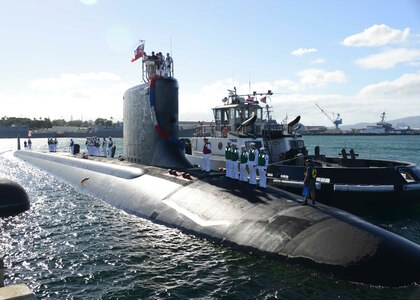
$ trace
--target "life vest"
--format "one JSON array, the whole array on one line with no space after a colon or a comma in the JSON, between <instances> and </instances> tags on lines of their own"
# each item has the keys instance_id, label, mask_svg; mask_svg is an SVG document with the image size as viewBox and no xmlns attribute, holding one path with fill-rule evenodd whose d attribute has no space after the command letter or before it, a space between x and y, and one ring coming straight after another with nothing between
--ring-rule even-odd
<instances>
[{"instance_id":1,"label":"life vest","mask_svg":"<svg viewBox=\"0 0 420 300\"><path fill-rule=\"evenodd\" d=\"M250 149L249 154L249 161L255 161L255 149Z\"/></svg>"},{"instance_id":2,"label":"life vest","mask_svg":"<svg viewBox=\"0 0 420 300\"><path fill-rule=\"evenodd\" d=\"M258 166L265 166L266 164L266 154L259 154L258 161Z\"/></svg>"},{"instance_id":3,"label":"life vest","mask_svg":"<svg viewBox=\"0 0 420 300\"><path fill-rule=\"evenodd\" d=\"M240 163L241 163L243 164L248 162L248 157L246 152L245 151L241 153L240 159Z\"/></svg>"},{"instance_id":4,"label":"life vest","mask_svg":"<svg viewBox=\"0 0 420 300\"><path fill-rule=\"evenodd\" d=\"M231 155L231 160L234 161L238 161L238 151L237 149L233 149Z\"/></svg>"},{"instance_id":5,"label":"life vest","mask_svg":"<svg viewBox=\"0 0 420 300\"><path fill-rule=\"evenodd\" d=\"M113 142L111 141L110 142L109 140L108 147L112 147L113 146Z\"/></svg>"},{"instance_id":6,"label":"life vest","mask_svg":"<svg viewBox=\"0 0 420 300\"><path fill-rule=\"evenodd\" d=\"M316 179L317 177L317 171L316 169L312 167L311 177L312 179ZM309 168L308 167L305 171L304 175L306 178L307 173Z\"/></svg>"},{"instance_id":7,"label":"life vest","mask_svg":"<svg viewBox=\"0 0 420 300\"><path fill-rule=\"evenodd\" d=\"M230 160L231 158L231 149L232 151L231 147L227 146L225 149L225 158L226 160Z\"/></svg>"},{"instance_id":8,"label":"life vest","mask_svg":"<svg viewBox=\"0 0 420 300\"><path fill-rule=\"evenodd\" d=\"M205 154L209 154L211 153L211 149L206 145L209 145L209 143L205 143L203 147L203 153Z\"/></svg>"}]
</instances>

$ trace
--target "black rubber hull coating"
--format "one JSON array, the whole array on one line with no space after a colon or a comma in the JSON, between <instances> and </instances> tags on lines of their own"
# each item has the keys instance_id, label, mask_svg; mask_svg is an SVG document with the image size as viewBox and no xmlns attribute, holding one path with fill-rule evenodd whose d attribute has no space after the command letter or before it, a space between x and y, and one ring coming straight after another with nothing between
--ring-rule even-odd
<instances>
[{"instance_id":1,"label":"black rubber hull coating","mask_svg":"<svg viewBox=\"0 0 420 300\"><path fill-rule=\"evenodd\" d=\"M127 212L193 234L247 253L261 254L277 260L333 274L339 278L377 285L400 286L420 281L420 246L402 237L367 222L347 212L320 204L315 207L301 205L302 197L271 187L264 191L245 183L228 179L221 173L204 173L196 169L188 169L178 170L177 174L169 174L167 169L156 167L133 164L129 167L127 162L100 162L26 151L16 151L16 156L61 178L83 192L98 198ZM190 173L193 179L186 179L181 176L181 171ZM82 184L81 180L88 177L90 179Z\"/></svg>"}]
</instances>

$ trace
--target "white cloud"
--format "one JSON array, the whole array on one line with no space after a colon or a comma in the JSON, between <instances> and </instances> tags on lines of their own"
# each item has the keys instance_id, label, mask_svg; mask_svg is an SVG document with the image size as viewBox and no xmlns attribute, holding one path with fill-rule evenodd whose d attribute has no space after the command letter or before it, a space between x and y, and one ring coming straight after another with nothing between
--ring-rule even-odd
<instances>
[{"instance_id":1,"label":"white cloud","mask_svg":"<svg viewBox=\"0 0 420 300\"><path fill-rule=\"evenodd\" d=\"M402 42L406 41L410 33L410 29L406 27L403 31L394 29L384 24L380 25L374 25L360 33L352 35L348 37L343 40L342 44L346 46L354 46L358 47L363 46L382 46L390 44L402 43Z\"/></svg>"},{"instance_id":2,"label":"white cloud","mask_svg":"<svg viewBox=\"0 0 420 300\"><path fill-rule=\"evenodd\" d=\"M394 98L417 97L420 95L420 70L416 73L405 74L399 78L393 81L385 81L375 84L369 85L362 89L358 95L368 97Z\"/></svg>"},{"instance_id":3,"label":"white cloud","mask_svg":"<svg viewBox=\"0 0 420 300\"><path fill-rule=\"evenodd\" d=\"M321 58L317 59L316 59L312 61L311 60L311 64L324 64L326 62L325 59Z\"/></svg>"},{"instance_id":4,"label":"white cloud","mask_svg":"<svg viewBox=\"0 0 420 300\"><path fill-rule=\"evenodd\" d=\"M97 0L80 0L81 3L87 5L93 5L97 3Z\"/></svg>"},{"instance_id":5,"label":"white cloud","mask_svg":"<svg viewBox=\"0 0 420 300\"><path fill-rule=\"evenodd\" d=\"M375 122L382 111L386 110L390 120L417 114L418 108L418 96L420 92L420 70L419 72L405 75L393 81L387 81L367 86L358 93L351 95L302 93L303 83L286 79L272 82L262 82L253 84L252 90L263 91L271 88L275 94L271 96L269 104L273 106L274 118L280 121L287 115L290 120L301 114L303 125L322 125L330 127L334 126L319 110L315 105L316 101L325 111L339 113L343 119L344 125L354 124L360 122ZM202 120L211 121L213 117L211 108L218 105L222 105L221 99L227 95L227 89L233 89L232 79L228 79L215 82L203 87L195 94L180 94L180 121L188 120L193 121ZM303 78L309 78L309 72L314 78L311 84L316 84L328 82L344 82L344 74L338 75L341 71L329 72L322 70L309 71L305 69ZM246 94L248 90L248 83L234 82L239 94Z\"/></svg>"},{"instance_id":6,"label":"white cloud","mask_svg":"<svg viewBox=\"0 0 420 300\"><path fill-rule=\"evenodd\" d=\"M413 64L419 63L420 59L420 50L412 50L404 48L399 48L397 49L390 49L378 54L371 55L367 57L356 60L355 63L361 67L367 69L375 69L373 68L382 69L388 69L393 68L396 64L403 63L408 63Z\"/></svg>"},{"instance_id":7,"label":"white cloud","mask_svg":"<svg viewBox=\"0 0 420 300\"><path fill-rule=\"evenodd\" d=\"M24 89L12 95L6 94L0 94L0 101L5 104L4 114L8 116L39 117L49 117L53 119L62 118L69 120L71 116L79 119L82 115L84 120L93 120L99 117L109 118L111 115L116 120L122 120L122 100L124 92L136 83L130 82L123 82L118 75L112 73L102 72L90 72L92 73L70 74L62 74L56 77L34 80L30 85L31 89Z\"/></svg>"},{"instance_id":8,"label":"white cloud","mask_svg":"<svg viewBox=\"0 0 420 300\"><path fill-rule=\"evenodd\" d=\"M298 92L302 91L302 87L300 86L298 82L290 80L279 80L274 82L275 90L279 90L281 92L289 92L287 91L294 92Z\"/></svg>"},{"instance_id":9,"label":"white cloud","mask_svg":"<svg viewBox=\"0 0 420 300\"><path fill-rule=\"evenodd\" d=\"M317 49L313 48L300 48L298 49L297 49L291 52L291 55L296 56L302 56L309 53L313 53L317 52Z\"/></svg>"},{"instance_id":10,"label":"white cloud","mask_svg":"<svg viewBox=\"0 0 420 300\"><path fill-rule=\"evenodd\" d=\"M41 91L57 91L68 88L77 88L83 86L88 86L94 84L107 82L108 85L110 81L117 81L121 80L119 76L112 73L102 72L91 72L89 73L85 73L75 74L69 73L65 74L61 74L57 77L49 78L44 78L35 80L30 83L31 88Z\"/></svg>"},{"instance_id":11,"label":"white cloud","mask_svg":"<svg viewBox=\"0 0 420 300\"><path fill-rule=\"evenodd\" d=\"M345 73L342 71L335 71L329 72L325 70L321 69L308 69L299 72L298 75L300 78L300 83L305 86L323 87L331 83L344 83L347 81Z\"/></svg>"}]
</instances>

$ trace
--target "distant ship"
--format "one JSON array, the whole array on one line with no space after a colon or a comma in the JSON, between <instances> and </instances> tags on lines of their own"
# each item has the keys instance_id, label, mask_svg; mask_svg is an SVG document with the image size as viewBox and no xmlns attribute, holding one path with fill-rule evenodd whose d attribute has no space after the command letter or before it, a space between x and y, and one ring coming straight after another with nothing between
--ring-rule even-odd
<instances>
[{"instance_id":1,"label":"distant ship","mask_svg":"<svg viewBox=\"0 0 420 300\"><path fill-rule=\"evenodd\" d=\"M380 117L381 118L379 122L374 125L369 125L362 129L360 131L361 134L379 134L394 133L394 128L392 124L387 122L385 122L385 112L383 112Z\"/></svg>"}]
</instances>

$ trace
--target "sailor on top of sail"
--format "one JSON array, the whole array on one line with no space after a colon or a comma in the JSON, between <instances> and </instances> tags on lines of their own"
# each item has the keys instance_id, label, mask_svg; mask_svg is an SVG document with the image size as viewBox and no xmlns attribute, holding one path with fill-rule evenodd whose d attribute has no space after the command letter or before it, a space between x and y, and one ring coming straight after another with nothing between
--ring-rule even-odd
<instances>
[{"instance_id":1,"label":"sailor on top of sail","mask_svg":"<svg viewBox=\"0 0 420 300\"><path fill-rule=\"evenodd\" d=\"M248 164L250 180L249 181L250 184L255 185L257 184L256 177L256 168L257 168L259 152L257 148L256 150L255 143L253 142L250 143L250 148L248 156Z\"/></svg>"},{"instance_id":2,"label":"sailor on top of sail","mask_svg":"<svg viewBox=\"0 0 420 300\"><path fill-rule=\"evenodd\" d=\"M231 154L232 149L231 142L228 141L225 150L226 169L226 177L232 178L231 169Z\"/></svg>"},{"instance_id":3,"label":"sailor on top of sail","mask_svg":"<svg viewBox=\"0 0 420 300\"><path fill-rule=\"evenodd\" d=\"M265 148L261 146L260 151L258 158L258 171L260 178L259 186L262 188L266 188L266 171L268 164L269 159L268 154L265 153Z\"/></svg>"},{"instance_id":4,"label":"sailor on top of sail","mask_svg":"<svg viewBox=\"0 0 420 300\"><path fill-rule=\"evenodd\" d=\"M243 145L241 146L240 165L240 181L248 182L248 172L246 168L246 167L248 164L248 153L245 145Z\"/></svg>"},{"instance_id":5,"label":"sailor on top of sail","mask_svg":"<svg viewBox=\"0 0 420 300\"><path fill-rule=\"evenodd\" d=\"M165 59L165 76L171 76L172 72L172 68L173 60L169 53L167 53L167 55Z\"/></svg>"},{"instance_id":6,"label":"sailor on top of sail","mask_svg":"<svg viewBox=\"0 0 420 300\"><path fill-rule=\"evenodd\" d=\"M203 165L202 167L203 171L208 172L210 172L210 160L211 148L211 144L208 140L208 138L204 138L203 153Z\"/></svg>"}]
</instances>

